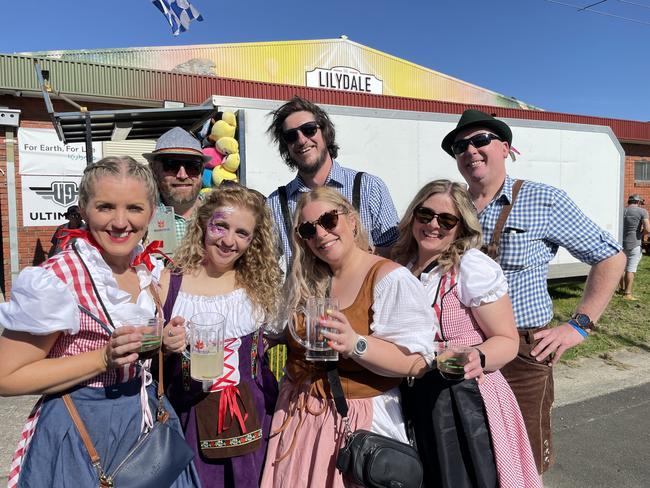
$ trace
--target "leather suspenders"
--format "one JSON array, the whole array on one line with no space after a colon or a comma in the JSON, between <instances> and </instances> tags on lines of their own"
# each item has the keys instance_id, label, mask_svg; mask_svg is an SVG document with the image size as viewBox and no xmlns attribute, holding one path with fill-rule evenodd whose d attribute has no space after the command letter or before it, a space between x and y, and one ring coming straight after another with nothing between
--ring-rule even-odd
<instances>
[{"instance_id":1,"label":"leather suspenders","mask_svg":"<svg viewBox=\"0 0 650 488\"><path fill-rule=\"evenodd\" d=\"M502 231L506 221L516 201L519 192L525 180L515 180L512 190L512 198L510 204L504 205L494 228L491 240L484 252L490 257L495 260L497 260L499 253L499 245Z\"/></svg>"}]
</instances>

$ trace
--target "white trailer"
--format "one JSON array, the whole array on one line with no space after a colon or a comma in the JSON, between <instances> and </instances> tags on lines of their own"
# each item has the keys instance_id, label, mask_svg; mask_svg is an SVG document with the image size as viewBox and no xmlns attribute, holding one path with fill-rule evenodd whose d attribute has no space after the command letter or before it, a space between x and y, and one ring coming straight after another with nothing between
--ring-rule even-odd
<instances>
[{"instance_id":1,"label":"white trailer","mask_svg":"<svg viewBox=\"0 0 650 488\"><path fill-rule=\"evenodd\" d=\"M518 119L504 119L513 130L513 145L520 154L515 162L508 160L507 169L513 177L543 182L565 190L584 212L599 225L620 240L622 228L624 165L624 152L610 127ZM440 143L445 135L456 126L459 116L438 113L375 109L333 105L323 105L335 125L337 142L341 148L337 159L344 166L379 175L388 186L400 217L418 189L431 180L441 178L463 181L454 160L440 148ZM214 96L207 103L219 109L238 112L242 182L268 195L279 186L285 184L295 176L284 163L266 131L271 121L269 112L281 105L280 101ZM561 278L587 275L589 267L577 261L562 248L550 265L549 278Z\"/></svg>"}]
</instances>

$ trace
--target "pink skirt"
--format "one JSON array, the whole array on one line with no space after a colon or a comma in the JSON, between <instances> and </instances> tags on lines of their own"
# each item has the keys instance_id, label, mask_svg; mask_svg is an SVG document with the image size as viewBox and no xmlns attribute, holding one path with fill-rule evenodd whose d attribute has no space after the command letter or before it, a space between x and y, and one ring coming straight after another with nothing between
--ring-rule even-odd
<instances>
[{"instance_id":1,"label":"pink skirt","mask_svg":"<svg viewBox=\"0 0 650 488\"><path fill-rule=\"evenodd\" d=\"M283 487L320 488L326 487L340 488L348 486L335 466L338 451L344 440L344 423L337 411L332 399L322 399L309 394L311 384L307 383L297 386L285 376L280 391L271 427L271 435L268 445L267 455L261 483L261 488ZM352 431L359 429L370 429L373 416L373 398L347 400L349 409L348 417Z\"/></svg>"},{"instance_id":2,"label":"pink skirt","mask_svg":"<svg viewBox=\"0 0 650 488\"><path fill-rule=\"evenodd\" d=\"M542 484L536 468L524 421L516 399L510 387L500 371L486 373L485 380L479 387L484 403L487 415L490 433L494 450L494 454L499 481L499 486L503 488L512 487L541 488Z\"/></svg>"}]
</instances>

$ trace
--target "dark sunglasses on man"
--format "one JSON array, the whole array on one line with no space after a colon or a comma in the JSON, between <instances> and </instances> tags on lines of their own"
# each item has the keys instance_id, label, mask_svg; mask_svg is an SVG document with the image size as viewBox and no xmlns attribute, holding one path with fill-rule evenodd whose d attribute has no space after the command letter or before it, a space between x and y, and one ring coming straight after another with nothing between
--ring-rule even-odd
<instances>
[{"instance_id":1,"label":"dark sunglasses on man","mask_svg":"<svg viewBox=\"0 0 650 488\"><path fill-rule=\"evenodd\" d=\"M298 139L298 132L300 132L306 137L313 137L316 133L320 126L315 121L311 121L301 125L298 127L284 131L283 130L282 137L285 143L290 144L295 143Z\"/></svg>"},{"instance_id":2,"label":"dark sunglasses on man","mask_svg":"<svg viewBox=\"0 0 650 488\"><path fill-rule=\"evenodd\" d=\"M467 150L470 144L476 148L480 148L489 144L494 140L502 141L502 139L496 135L491 133L481 133L466 139L461 139L454 142L451 147L453 153L457 155L461 154Z\"/></svg>"},{"instance_id":3,"label":"dark sunglasses on man","mask_svg":"<svg viewBox=\"0 0 650 488\"><path fill-rule=\"evenodd\" d=\"M299 237L306 241L316 236L317 232L316 226L319 225L329 233L337 227L339 220L339 215L347 214L348 212L344 210L332 210L322 214L319 218L311 222L306 221L297 226L296 231Z\"/></svg>"},{"instance_id":4,"label":"dark sunglasses on man","mask_svg":"<svg viewBox=\"0 0 650 488\"><path fill-rule=\"evenodd\" d=\"M452 230L458 223L460 219L454 215L447 213L437 213L428 207L421 206L414 208L413 214L415 219L422 224L429 224L436 217L439 226L445 230Z\"/></svg>"},{"instance_id":5,"label":"dark sunglasses on man","mask_svg":"<svg viewBox=\"0 0 650 488\"><path fill-rule=\"evenodd\" d=\"M159 158L158 161L160 162L163 172L169 174L176 174L180 171L181 165L184 169L186 174L190 177L196 177L202 174L204 165L202 161L188 159L172 158Z\"/></svg>"}]
</instances>

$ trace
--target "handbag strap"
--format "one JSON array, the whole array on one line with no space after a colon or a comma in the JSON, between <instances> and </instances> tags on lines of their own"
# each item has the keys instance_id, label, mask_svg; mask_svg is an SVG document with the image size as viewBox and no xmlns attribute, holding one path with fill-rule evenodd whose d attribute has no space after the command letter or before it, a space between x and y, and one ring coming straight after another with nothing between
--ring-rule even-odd
<instances>
[{"instance_id":1,"label":"handbag strap","mask_svg":"<svg viewBox=\"0 0 650 488\"><path fill-rule=\"evenodd\" d=\"M72 399L69 394L63 394L62 399L76 428L89 455L91 460L91 462L97 473L100 481L100 486L105 486L106 476L102 466L100 457L80 416L76 408Z\"/></svg>"},{"instance_id":2,"label":"handbag strap","mask_svg":"<svg viewBox=\"0 0 650 488\"><path fill-rule=\"evenodd\" d=\"M327 363L327 376L337 411L343 418L347 418L348 412L348 405L343 390L338 369L335 363Z\"/></svg>"},{"instance_id":3,"label":"handbag strap","mask_svg":"<svg viewBox=\"0 0 650 488\"><path fill-rule=\"evenodd\" d=\"M502 230L516 200L519 192L524 182L523 180L515 180L512 190L512 198L509 204L504 205L494 228L491 241L488 245L486 254L493 259L497 259L500 239Z\"/></svg>"}]
</instances>

